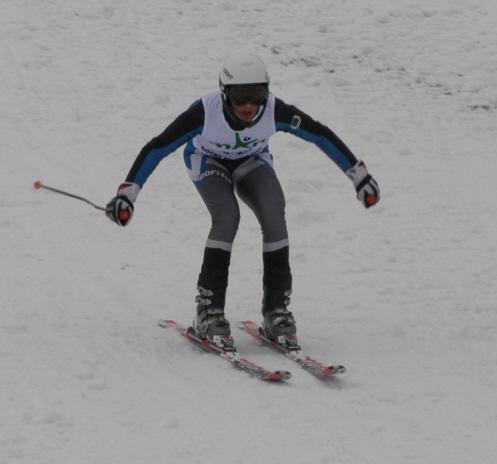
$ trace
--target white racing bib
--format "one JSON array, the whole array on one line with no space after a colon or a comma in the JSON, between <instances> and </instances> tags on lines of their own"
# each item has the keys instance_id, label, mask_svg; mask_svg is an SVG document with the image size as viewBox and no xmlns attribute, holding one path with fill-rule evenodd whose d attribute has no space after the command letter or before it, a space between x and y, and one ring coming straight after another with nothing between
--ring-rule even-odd
<instances>
[{"instance_id":1,"label":"white racing bib","mask_svg":"<svg viewBox=\"0 0 497 464\"><path fill-rule=\"evenodd\" d=\"M257 155L266 151L269 138L276 133L276 128L274 116L275 99L274 95L269 95L266 107L261 119L253 126L240 131L235 131L231 129L224 117L222 97L220 90L202 97L202 101L205 113L204 126L201 134L194 137L192 142L196 153L224 159L237 159Z\"/></svg>"}]
</instances>

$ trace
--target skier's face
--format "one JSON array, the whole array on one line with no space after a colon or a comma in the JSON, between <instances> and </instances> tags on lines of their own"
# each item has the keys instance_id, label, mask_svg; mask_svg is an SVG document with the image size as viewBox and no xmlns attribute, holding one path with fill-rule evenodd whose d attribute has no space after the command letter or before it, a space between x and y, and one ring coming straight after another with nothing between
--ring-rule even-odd
<instances>
[{"instance_id":1,"label":"skier's face","mask_svg":"<svg viewBox=\"0 0 497 464\"><path fill-rule=\"evenodd\" d=\"M267 100L268 94L268 88L267 84L251 84L247 85L236 85L229 88L229 100L231 103L234 114L241 120L245 122L251 122L256 116L259 110L259 107Z\"/></svg>"},{"instance_id":2,"label":"skier's face","mask_svg":"<svg viewBox=\"0 0 497 464\"><path fill-rule=\"evenodd\" d=\"M253 120L257 114L259 107L259 105L252 103L245 103L238 105L232 103L232 108L235 115L241 120L245 122L249 122Z\"/></svg>"}]
</instances>

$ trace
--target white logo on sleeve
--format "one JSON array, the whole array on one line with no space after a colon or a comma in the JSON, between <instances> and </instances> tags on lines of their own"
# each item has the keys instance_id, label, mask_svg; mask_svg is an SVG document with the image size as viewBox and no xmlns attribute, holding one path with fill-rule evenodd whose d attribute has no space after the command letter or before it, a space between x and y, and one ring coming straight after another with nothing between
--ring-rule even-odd
<instances>
[{"instance_id":1,"label":"white logo on sleeve","mask_svg":"<svg viewBox=\"0 0 497 464\"><path fill-rule=\"evenodd\" d=\"M291 122L290 126L293 130L297 130L300 126L302 121L300 116L296 115L294 115Z\"/></svg>"}]
</instances>

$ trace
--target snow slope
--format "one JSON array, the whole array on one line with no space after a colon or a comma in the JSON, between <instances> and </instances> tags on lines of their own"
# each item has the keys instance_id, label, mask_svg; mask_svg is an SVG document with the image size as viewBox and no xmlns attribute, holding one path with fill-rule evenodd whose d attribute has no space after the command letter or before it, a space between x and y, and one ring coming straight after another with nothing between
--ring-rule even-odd
<instances>
[{"instance_id":1,"label":"snow slope","mask_svg":"<svg viewBox=\"0 0 497 464\"><path fill-rule=\"evenodd\" d=\"M497 130L497 4L491 0L263 1L95 0L3 0L0 5L2 194L0 198L1 288L0 337L0 462L20 464L139 463L261 462L284 463L493 463L497 452L497 355L495 153ZM285 190L295 286L292 307L298 321L301 343L311 355L347 364L350 372L340 381L323 384L278 355L262 348L242 333L234 332L241 352L271 368L291 369L295 377L286 385L269 385L252 378L156 326L158 318L171 317L187 323L192 318L194 289L210 219L184 171L180 152L166 159L149 180L139 198L133 223L122 230L83 203L31 189L35 178L89 197L102 205L111 197L143 144L159 132L194 99L216 87L218 66L234 50L256 52L269 66L273 92L331 126L366 163L382 187L382 204L366 212L357 201L349 181L314 147L288 135L276 135L271 145L277 170ZM229 319L258 318L261 294L260 228L248 210L242 206L242 223L234 251L228 303Z\"/></svg>"}]
</instances>

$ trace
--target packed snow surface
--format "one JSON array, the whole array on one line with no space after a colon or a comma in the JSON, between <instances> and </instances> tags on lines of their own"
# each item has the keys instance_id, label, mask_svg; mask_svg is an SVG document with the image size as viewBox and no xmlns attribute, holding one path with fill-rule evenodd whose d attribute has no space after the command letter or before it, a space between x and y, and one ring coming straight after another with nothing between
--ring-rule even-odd
<instances>
[{"instance_id":1,"label":"packed snow surface","mask_svg":"<svg viewBox=\"0 0 497 464\"><path fill-rule=\"evenodd\" d=\"M7 464L266 463L384 464L388 463L491 464L497 454L496 152L497 128L497 4L495 0L379 1L311 0L198 1L177 0L2 0L0 7L2 193L0 197L1 290L0 335L0 461ZM236 329L239 319L260 319L261 281L261 238L258 223L245 205L233 254L227 310L239 350L253 360L273 369L291 369L294 377L286 384L267 384L238 371L220 359L201 352L173 332L157 327L158 318L173 318L188 324L193 317L195 284L211 219L187 176L179 150L162 162L140 194L132 224L122 230L89 205L31 187L35 179L106 204L126 175L139 150L198 97L216 88L218 70L226 55L239 51L258 53L268 65L273 93L330 126L367 165L381 186L382 202L367 212L357 201L350 180L315 147L287 134L277 134L271 144L276 169L286 193L294 282L292 305L303 349L320 359L346 364L349 372L340 380L323 383Z\"/></svg>"}]
</instances>

